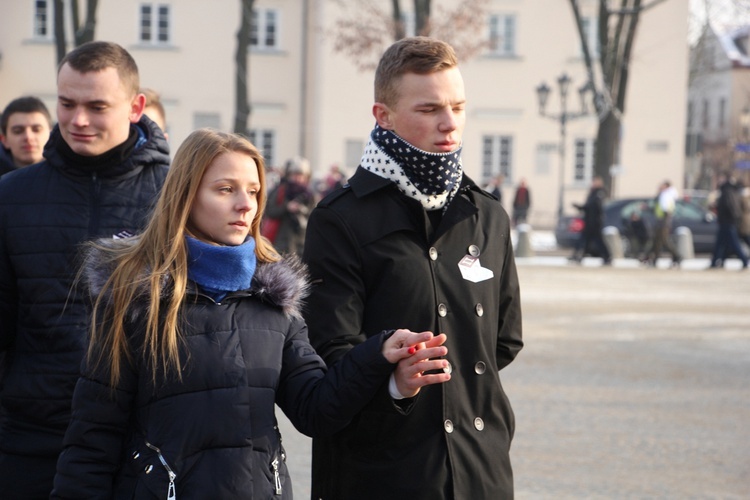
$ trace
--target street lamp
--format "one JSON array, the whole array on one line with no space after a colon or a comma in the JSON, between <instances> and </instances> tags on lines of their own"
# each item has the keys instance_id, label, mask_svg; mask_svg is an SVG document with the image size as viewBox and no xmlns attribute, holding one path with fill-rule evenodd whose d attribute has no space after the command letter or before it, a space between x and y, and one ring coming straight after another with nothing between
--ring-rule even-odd
<instances>
[{"instance_id":1,"label":"street lamp","mask_svg":"<svg viewBox=\"0 0 750 500\"><path fill-rule=\"evenodd\" d=\"M571 113L567 111L567 98L569 87L572 81L570 77L564 72L557 79L559 95L560 95L560 112L556 114L550 114L545 111L546 106L551 89L545 82L541 83L536 89L539 105L539 115L560 122L559 170L559 188L558 211L558 218L562 217L563 213L564 182L565 178L564 172L566 133L566 126L568 121L589 115L586 96L589 92L593 92L593 85L589 81L578 89L580 100L581 110L576 113Z\"/></svg>"}]
</instances>

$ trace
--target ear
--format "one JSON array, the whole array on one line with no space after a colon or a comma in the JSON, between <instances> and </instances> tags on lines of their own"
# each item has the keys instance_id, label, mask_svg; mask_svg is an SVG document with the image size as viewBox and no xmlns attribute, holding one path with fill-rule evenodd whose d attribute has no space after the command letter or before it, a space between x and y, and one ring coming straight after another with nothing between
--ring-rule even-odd
<instances>
[{"instance_id":1,"label":"ear","mask_svg":"<svg viewBox=\"0 0 750 500\"><path fill-rule=\"evenodd\" d=\"M146 98L144 94L138 92L131 102L131 112L129 118L131 123L137 123L140 119L143 114L145 107L146 102Z\"/></svg>"},{"instance_id":2,"label":"ear","mask_svg":"<svg viewBox=\"0 0 750 500\"><path fill-rule=\"evenodd\" d=\"M8 146L6 142L6 136L2 134L0 134L0 142L4 147L8 148Z\"/></svg>"},{"instance_id":3,"label":"ear","mask_svg":"<svg viewBox=\"0 0 750 500\"><path fill-rule=\"evenodd\" d=\"M377 102L373 104L372 112L378 125L382 128L388 130L392 130L393 128L392 112L387 105L382 103Z\"/></svg>"}]
</instances>

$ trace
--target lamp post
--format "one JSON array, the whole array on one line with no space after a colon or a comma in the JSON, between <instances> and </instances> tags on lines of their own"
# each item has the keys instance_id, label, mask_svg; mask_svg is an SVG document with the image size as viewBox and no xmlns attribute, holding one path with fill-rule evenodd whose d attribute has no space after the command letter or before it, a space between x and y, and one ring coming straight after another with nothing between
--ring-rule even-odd
<instances>
[{"instance_id":1,"label":"lamp post","mask_svg":"<svg viewBox=\"0 0 750 500\"><path fill-rule=\"evenodd\" d=\"M594 89L589 81L579 88L581 111L574 113L568 112L567 107L567 99L569 87L572 80L565 72L557 78L559 96L560 94L560 112L555 114L547 113L545 109L551 89L544 81L536 88L539 104L539 115L559 122L560 126L559 167L559 190L558 209L557 214L559 219L563 214L563 208L565 169L566 127L568 121L589 115L586 100L586 94Z\"/></svg>"}]
</instances>

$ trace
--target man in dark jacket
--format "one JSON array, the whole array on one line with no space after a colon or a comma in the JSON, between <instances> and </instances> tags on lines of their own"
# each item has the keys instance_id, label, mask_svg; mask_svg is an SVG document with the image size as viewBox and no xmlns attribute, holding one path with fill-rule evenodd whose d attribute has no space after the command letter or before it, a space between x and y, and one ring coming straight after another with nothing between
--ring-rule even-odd
<instances>
[{"instance_id":1,"label":"man in dark jacket","mask_svg":"<svg viewBox=\"0 0 750 500\"><path fill-rule=\"evenodd\" d=\"M70 415L71 398L86 345L88 316L83 294L73 285L77 270L77 252L82 242L97 237L118 238L141 231L165 178L169 162L168 146L159 128L142 114L146 97L139 93L138 69L132 57L121 46L106 42L89 42L68 53L58 68L58 121L44 150L44 162L11 172L0 179L0 348L7 356L1 397L0 446L0 490L5 499L47 498L51 492L56 463Z\"/></svg>"},{"instance_id":2,"label":"man in dark jacket","mask_svg":"<svg viewBox=\"0 0 750 500\"><path fill-rule=\"evenodd\" d=\"M44 103L38 98L34 96L24 96L13 100L5 107L0 118L0 143L0 176L8 172L42 161L43 157L43 149L49 137L52 124L50 113Z\"/></svg>"},{"instance_id":3,"label":"man in dark jacket","mask_svg":"<svg viewBox=\"0 0 750 500\"><path fill-rule=\"evenodd\" d=\"M376 73L374 114L376 122L358 169L347 185L324 198L310 216L303 256L309 267L313 285L305 312L313 345L330 366L354 346L384 329L401 328L446 334L452 380L443 384L423 387L415 398L402 398L397 385L386 386L349 426L331 439L313 441L312 498L339 499L427 498L431 499L512 498L513 484L509 450L515 426L513 413L497 373L511 362L522 347L520 294L510 235L510 219L499 202L462 173L461 142L465 119L464 85L453 49L443 42L419 36L398 41L384 53Z\"/></svg>"},{"instance_id":4,"label":"man in dark jacket","mask_svg":"<svg viewBox=\"0 0 750 500\"><path fill-rule=\"evenodd\" d=\"M588 252L603 257L605 265L611 262L610 253L603 239L602 233L604 218L603 204L606 197L606 193L603 187L603 179L597 176L592 179L591 187L584 205L574 204L575 207L583 212L584 226L582 233L576 244L571 260L579 262Z\"/></svg>"},{"instance_id":5,"label":"man in dark jacket","mask_svg":"<svg viewBox=\"0 0 750 500\"><path fill-rule=\"evenodd\" d=\"M719 228L716 237L710 268L717 268L722 266L726 256L732 252L737 255L742 262L742 269L748 268L749 259L741 245L738 234L738 225L742 216L742 210L741 189L733 175L727 175L719 187L719 196L716 203L716 209Z\"/></svg>"}]
</instances>

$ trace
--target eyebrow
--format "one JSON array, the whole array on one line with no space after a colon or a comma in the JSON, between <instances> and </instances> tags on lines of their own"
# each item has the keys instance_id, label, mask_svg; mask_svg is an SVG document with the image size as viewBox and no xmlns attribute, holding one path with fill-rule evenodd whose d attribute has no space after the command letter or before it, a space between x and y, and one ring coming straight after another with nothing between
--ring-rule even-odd
<instances>
[{"instance_id":1,"label":"eyebrow","mask_svg":"<svg viewBox=\"0 0 750 500\"><path fill-rule=\"evenodd\" d=\"M91 105L109 105L109 102L105 100L93 100L91 101L85 101L84 104ZM62 95L58 95L58 100L68 102L77 102L73 99L66 97Z\"/></svg>"}]
</instances>

